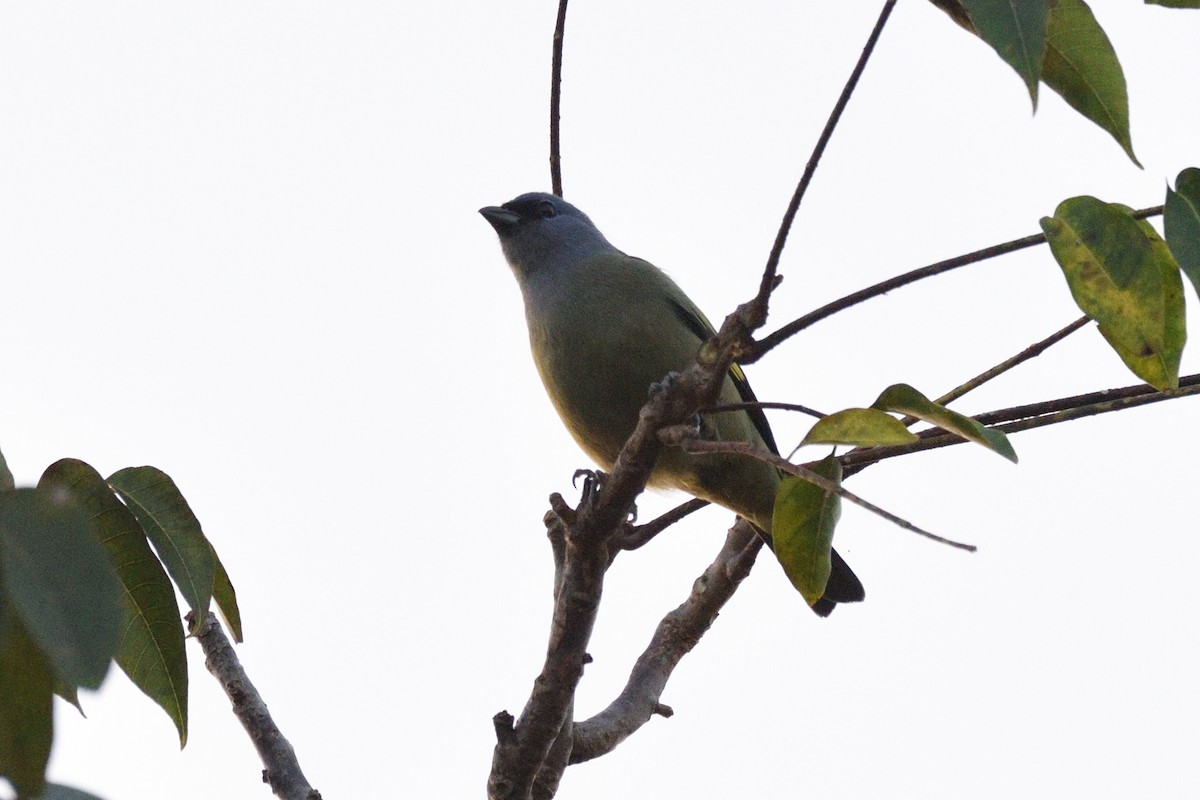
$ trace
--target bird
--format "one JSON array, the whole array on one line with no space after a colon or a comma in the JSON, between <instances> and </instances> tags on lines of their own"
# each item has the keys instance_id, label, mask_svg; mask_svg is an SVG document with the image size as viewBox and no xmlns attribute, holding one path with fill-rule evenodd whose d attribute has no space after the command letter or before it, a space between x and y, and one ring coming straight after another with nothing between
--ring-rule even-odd
<instances>
[{"instance_id":1,"label":"bird","mask_svg":"<svg viewBox=\"0 0 1200 800\"><path fill-rule=\"evenodd\" d=\"M497 233L501 249L521 289L533 361L555 410L581 449L604 470L610 470L623 446L635 428L652 386L690 367L702 345L715 335L711 323L671 277L648 261L627 254L612 245L584 212L554 194L530 191L498 206L485 206L478 211ZM652 487L676 489L731 510L754 525L769 545L775 492L783 476L776 468L759 459L739 454L690 454L675 446L662 451L647 484ZM744 410L716 413L703 420L704 435L724 441L744 442L779 453L765 414L757 406ZM835 549L831 555L831 573L823 596L810 606L821 617L829 616L837 604L861 601L866 596L861 582ZM734 364L719 391L719 404L755 402L755 397L740 367Z\"/></svg>"}]
</instances>

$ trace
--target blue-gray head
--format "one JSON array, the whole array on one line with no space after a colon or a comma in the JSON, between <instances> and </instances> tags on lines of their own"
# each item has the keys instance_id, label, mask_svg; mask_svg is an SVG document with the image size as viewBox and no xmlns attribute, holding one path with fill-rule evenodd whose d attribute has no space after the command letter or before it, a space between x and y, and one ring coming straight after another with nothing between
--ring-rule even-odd
<instances>
[{"instance_id":1,"label":"blue-gray head","mask_svg":"<svg viewBox=\"0 0 1200 800\"><path fill-rule=\"evenodd\" d=\"M520 282L544 270L561 270L599 252L618 252L584 213L560 197L542 192L531 192L519 196L501 206L487 206L479 211L497 232L506 259Z\"/></svg>"}]
</instances>

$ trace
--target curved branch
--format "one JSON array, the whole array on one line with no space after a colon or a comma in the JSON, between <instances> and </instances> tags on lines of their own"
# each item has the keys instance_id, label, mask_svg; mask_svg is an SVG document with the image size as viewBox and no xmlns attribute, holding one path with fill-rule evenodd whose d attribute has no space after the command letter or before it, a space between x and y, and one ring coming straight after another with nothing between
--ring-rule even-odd
<instances>
[{"instance_id":1,"label":"curved branch","mask_svg":"<svg viewBox=\"0 0 1200 800\"><path fill-rule=\"evenodd\" d=\"M775 287L778 266L784 247L800 205L826 147L861 76L897 0L886 0L880 14L857 62L825 124L787 208L768 258L761 283L759 297L767 295Z\"/></svg>"},{"instance_id":2,"label":"curved branch","mask_svg":"<svg viewBox=\"0 0 1200 800\"><path fill-rule=\"evenodd\" d=\"M575 723L570 763L579 763L607 754L655 715L670 716L671 710L660 703L661 695L675 667L683 657L695 647L752 567L763 542L747 522L739 520L729 531L724 545L713 562L695 582L688 598L661 620L649 644L637 661L621 694L603 711L587 720Z\"/></svg>"},{"instance_id":3,"label":"curved branch","mask_svg":"<svg viewBox=\"0 0 1200 800\"><path fill-rule=\"evenodd\" d=\"M945 260L898 275L845 296L796 319L756 342L739 360L744 364L754 363L769 351L797 333L818 322L864 301L887 293L900 287L962 267L977 263L1002 255L1045 243L1046 239L1044 234L1039 233L1006 242ZM1160 205L1131 212L1135 218L1142 219L1161 214L1164 207Z\"/></svg>"}]
</instances>

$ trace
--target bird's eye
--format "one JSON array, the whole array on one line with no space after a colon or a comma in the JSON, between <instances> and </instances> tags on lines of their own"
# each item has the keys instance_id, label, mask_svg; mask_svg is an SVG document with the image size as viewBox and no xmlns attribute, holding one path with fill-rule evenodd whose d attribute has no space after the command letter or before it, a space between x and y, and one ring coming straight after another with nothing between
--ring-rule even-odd
<instances>
[{"instance_id":1,"label":"bird's eye","mask_svg":"<svg viewBox=\"0 0 1200 800\"><path fill-rule=\"evenodd\" d=\"M557 216L557 210L552 202L543 199L538 205L537 210L539 217L548 219Z\"/></svg>"}]
</instances>

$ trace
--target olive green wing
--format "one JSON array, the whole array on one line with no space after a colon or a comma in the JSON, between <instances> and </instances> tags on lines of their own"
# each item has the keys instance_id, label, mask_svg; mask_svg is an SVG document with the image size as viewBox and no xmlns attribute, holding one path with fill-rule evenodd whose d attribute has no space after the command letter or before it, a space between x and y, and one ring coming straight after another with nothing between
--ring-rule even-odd
<instances>
[{"instance_id":1,"label":"olive green wing","mask_svg":"<svg viewBox=\"0 0 1200 800\"><path fill-rule=\"evenodd\" d=\"M699 340L702 345L716 335L716 331L699 310L693 307L689 308L673 299L669 299L672 311ZM755 406L745 409L757 431L771 451L777 455L779 451L765 414L760 407ZM729 376L743 402L750 403L758 402L741 367L734 362L729 371Z\"/></svg>"}]
</instances>

